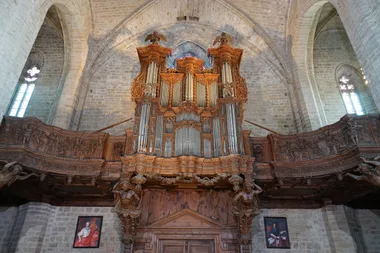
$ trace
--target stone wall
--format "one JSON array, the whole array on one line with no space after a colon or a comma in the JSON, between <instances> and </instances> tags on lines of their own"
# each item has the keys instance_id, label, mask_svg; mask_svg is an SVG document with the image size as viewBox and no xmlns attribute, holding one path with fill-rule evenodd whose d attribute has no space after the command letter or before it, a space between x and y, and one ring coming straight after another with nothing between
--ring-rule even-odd
<instances>
[{"instance_id":1,"label":"stone wall","mask_svg":"<svg viewBox=\"0 0 380 253\"><path fill-rule=\"evenodd\" d=\"M96 249L92 249L91 252L98 253L102 253L106 252L113 253L117 253L121 252L120 233L120 225L117 216L112 212L112 208L102 207L57 207L46 204L36 203L31 203L18 207L0 208L0 253L28 253L47 252L51 253L88 252L88 249L73 249L74 236L77 223L78 216L103 216L103 224L101 232L100 248Z\"/></svg>"},{"instance_id":2,"label":"stone wall","mask_svg":"<svg viewBox=\"0 0 380 253\"><path fill-rule=\"evenodd\" d=\"M55 29L50 25L46 24L46 19L44 24L41 28L31 51L36 51L43 55L43 66L41 66L41 70L32 96L25 114L25 117L36 117L45 123L49 123L49 117L51 112L60 96L60 85L64 63L64 43L62 35L59 30ZM20 80L20 82L24 80Z\"/></svg>"},{"instance_id":3,"label":"stone wall","mask_svg":"<svg viewBox=\"0 0 380 253\"><path fill-rule=\"evenodd\" d=\"M276 252L293 253L374 253L380 251L380 240L378 239L380 231L380 210L356 210L348 207L331 205L320 209L262 209L260 215L255 218L253 224L253 252L268 253ZM120 241L121 234L119 220L111 207L57 207L46 204L36 203L31 203L18 207L0 208L0 253L32 253L47 252L51 253L88 252L88 249L72 249L78 216L104 216L99 249L90 249L95 253L121 253L123 247ZM264 217L287 217L291 249L266 249L264 226Z\"/></svg>"},{"instance_id":4,"label":"stone wall","mask_svg":"<svg viewBox=\"0 0 380 253\"><path fill-rule=\"evenodd\" d=\"M1 207L0 210L0 253L7 253L8 251L8 247L11 239L10 237L12 234L15 221L17 213L17 207Z\"/></svg>"},{"instance_id":5,"label":"stone wall","mask_svg":"<svg viewBox=\"0 0 380 253\"><path fill-rule=\"evenodd\" d=\"M130 99L131 85L139 70L138 57L136 47L148 45L143 42L144 36L131 40L126 35L120 35L121 42L98 59L91 70L87 92L85 96L82 110L78 130L96 130L128 118L133 118L135 105ZM240 68L242 77L246 79L249 94L247 103L245 107L245 119L252 121L284 134L296 132L287 84L271 66L265 57L252 50L251 46L236 41L234 45L244 50ZM202 24L177 23L159 31L167 36L168 42L161 45L175 49L185 41L190 41L200 46L205 52L220 31ZM245 123L243 129L251 129L254 136L266 136L269 132ZM116 135L123 135L123 129L127 127L131 128L133 121L127 123L111 129L107 132Z\"/></svg>"},{"instance_id":6,"label":"stone wall","mask_svg":"<svg viewBox=\"0 0 380 253\"><path fill-rule=\"evenodd\" d=\"M341 117L347 113L338 87L337 79L340 77L336 75L338 67L344 65L351 66L353 71L348 71L344 73L348 76L355 85L359 94L363 107L366 113L376 113L375 107L372 103L372 99L369 97L360 72L360 66L345 30L337 13L321 27L318 26L322 23L318 24L317 32L314 43L314 72L317 86L327 120L326 124L332 124L338 121ZM327 8L323 6L323 11Z\"/></svg>"}]
</instances>

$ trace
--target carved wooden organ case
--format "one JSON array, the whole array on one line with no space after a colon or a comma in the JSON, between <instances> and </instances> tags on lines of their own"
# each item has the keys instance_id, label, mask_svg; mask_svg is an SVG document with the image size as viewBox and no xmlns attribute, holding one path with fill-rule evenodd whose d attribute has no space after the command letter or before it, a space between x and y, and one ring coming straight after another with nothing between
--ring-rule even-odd
<instances>
[{"instance_id":1,"label":"carved wooden organ case","mask_svg":"<svg viewBox=\"0 0 380 253\"><path fill-rule=\"evenodd\" d=\"M233 47L225 42L219 46L208 50L209 56L214 58L213 68L209 69L204 68L203 60L193 57L185 57L176 60L177 68L166 68L166 57L171 54L171 49L163 47L156 42L145 47L137 48L141 69L132 86L132 99L136 102L134 128L127 131L125 154L121 158L124 165L121 176L120 185L115 186L115 202L119 209L118 213L123 223L124 241L126 252L132 251L132 247L149 252L156 250L154 245L161 245L164 240L159 237L159 232L152 232L153 225L161 219L170 219L172 212L157 214L155 219L148 217L143 213L154 213L163 208L186 212L194 212L200 216L196 219L210 219L219 224L219 231L215 237L215 230L208 229L216 252L233 252L230 247L236 247L236 252L240 252L239 247L250 253L250 223L239 222L239 208L233 207L233 198L252 182L254 158L250 156L249 131L242 131L243 106L247 99L247 88L244 80L238 72L243 51ZM216 217L203 212L196 212L198 208L187 208L170 206L175 204L168 202L166 206L158 203L150 204L143 198L164 194L161 190L169 188L177 191L178 196L190 191L198 192L198 197L192 200L199 203L208 197L207 190L218 189L223 191L213 197L230 203L224 207L216 207L210 212L219 213ZM129 215L134 208L124 213L120 210L120 205L123 201L141 209L141 215ZM142 244L142 238L150 238L150 242ZM253 215L241 218L252 221ZM236 216L227 222L227 216ZM120 192L124 191L124 200ZM173 228L175 232L181 228ZM131 191L129 197L125 194Z\"/></svg>"}]
</instances>

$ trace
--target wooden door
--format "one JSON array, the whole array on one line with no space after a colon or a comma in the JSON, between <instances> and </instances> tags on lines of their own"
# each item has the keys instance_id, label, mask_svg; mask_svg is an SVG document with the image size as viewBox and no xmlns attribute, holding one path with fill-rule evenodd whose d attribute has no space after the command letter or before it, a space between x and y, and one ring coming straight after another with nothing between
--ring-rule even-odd
<instances>
[{"instance_id":1,"label":"wooden door","mask_svg":"<svg viewBox=\"0 0 380 253\"><path fill-rule=\"evenodd\" d=\"M214 253L214 244L213 240L160 240L159 247L159 253Z\"/></svg>"}]
</instances>

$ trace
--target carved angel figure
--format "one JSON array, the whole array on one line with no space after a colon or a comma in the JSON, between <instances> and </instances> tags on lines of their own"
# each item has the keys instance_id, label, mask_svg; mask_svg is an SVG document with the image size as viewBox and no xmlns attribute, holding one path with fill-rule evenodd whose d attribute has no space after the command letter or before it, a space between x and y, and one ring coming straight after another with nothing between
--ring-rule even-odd
<instances>
[{"instance_id":1,"label":"carved angel figure","mask_svg":"<svg viewBox=\"0 0 380 253\"><path fill-rule=\"evenodd\" d=\"M233 199L234 212L236 215L236 212L240 213L240 215L244 214L247 215L251 215L255 216L259 214L259 204L258 195L263 191L261 187L254 183L252 184L254 185L247 184L244 191L242 191L235 195Z\"/></svg>"},{"instance_id":2,"label":"carved angel figure","mask_svg":"<svg viewBox=\"0 0 380 253\"><path fill-rule=\"evenodd\" d=\"M345 175L349 176L354 179L360 181L366 181L371 184L380 187L380 162L376 161L380 159L380 156L378 156L374 158L374 161L366 160L365 158L361 158L365 164L359 166L359 170L362 174L361 176L348 173ZM374 166L376 167L371 167Z\"/></svg>"},{"instance_id":3,"label":"carved angel figure","mask_svg":"<svg viewBox=\"0 0 380 253\"><path fill-rule=\"evenodd\" d=\"M115 211L119 214L123 215L125 217L137 218L140 216L141 212L141 199L135 191L135 190L130 188L132 187L126 183L122 182L124 183L117 183L115 186L113 191L115 199Z\"/></svg>"},{"instance_id":4,"label":"carved angel figure","mask_svg":"<svg viewBox=\"0 0 380 253\"><path fill-rule=\"evenodd\" d=\"M157 44L159 43L161 39L166 42L167 40L165 36L161 34L156 31L154 31L154 32L146 36L145 41L149 41L148 40L153 44Z\"/></svg>"},{"instance_id":5,"label":"carved angel figure","mask_svg":"<svg viewBox=\"0 0 380 253\"><path fill-rule=\"evenodd\" d=\"M221 35L216 37L213 43L213 46L218 43L224 44L227 43L231 44L233 43L233 39L232 36L224 32L223 31Z\"/></svg>"},{"instance_id":6,"label":"carved angel figure","mask_svg":"<svg viewBox=\"0 0 380 253\"><path fill-rule=\"evenodd\" d=\"M6 164L3 167L0 172L0 189L6 185L10 185L16 181L19 180L24 180L30 177L31 176L37 176L37 174L33 173L28 174L28 173L22 171L22 167L15 161L14 162L0 161Z\"/></svg>"}]
</instances>

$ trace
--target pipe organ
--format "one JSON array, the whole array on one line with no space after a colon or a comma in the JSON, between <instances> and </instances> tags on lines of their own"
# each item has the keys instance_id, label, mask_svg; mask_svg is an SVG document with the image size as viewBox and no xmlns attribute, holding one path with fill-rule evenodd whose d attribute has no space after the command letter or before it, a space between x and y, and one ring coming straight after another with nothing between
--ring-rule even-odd
<instances>
[{"instance_id":1,"label":"pipe organ","mask_svg":"<svg viewBox=\"0 0 380 253\"><path fill-rule=\"evenodd\" d=\"M117 192L129 190L135 192L137 197L142 195L142 187L164 188L170 185L180 192L186 189L209 188L217 187L223 191L217 194L216 198L226 198L231 208L225 215L233 213L237 219L236 223L232 222L224 225L235 227L230 234L223 234L227 237L215 240L223 240L223 247L235 247L238 243L241 247L240 252L250 252L251 239L250 230L252 218L257 214L258 207L252 199L256 199L258 194L253 181L253 163L254 159L251 155L249 136L250 132L242 130L243 106L247 99L247 88L244 80L238 73L243 50L231 47L225 33L221 38L219 47L209 48L208 53L214 60L213 68L205 68L203 60L193 57L184 57L176 60L176 68L166 68L166 57L171 54L171 49L160 46L158 42L163 36L156 32L146 37L153 43L147 46L137 48L141 68L132 85L132 98L136 104L134 125L132 130L127 130L127 134L124 154L121 158L123 165ZM134 228L138 215L120 212L119 217L121 219L127 247L131 247L133 241L137 240L136 248L143 238L149 237L142 228ZM157 203L145 211L153 214L156 210ZM236 192L236 197L224 195L232 190ZM115 204L118 205L121 195L115 195ZM207 232L222 235L221 231L215 232ZM153 189L151 194L157 194Z\"/></svg>"},{"instance_id":2,"label":"pipe organ","mask_svg":"<svg viewBox=\"0 0 380 253\"><path fill-rule=\"evenodd\" d=\"M243 110L243 105L247 98L247 89L244 80L240 77L239 68L242 53L241 49L232 48L229 44L223 43L218 47L209 49L208 54L214 58L214 65L211 69L204 68L203 60L192 57L177 58L177 68L166 68L166 57L171 53L171 49L155 44L137 49L141 66L141 71L133 85L133 98L136 103L136 118L133 135L133 147L130 154L143 153L166 158L182 156L191 156L211 158L235 154L245 154L242 126Z\"/></svg>"}]
</instances>

